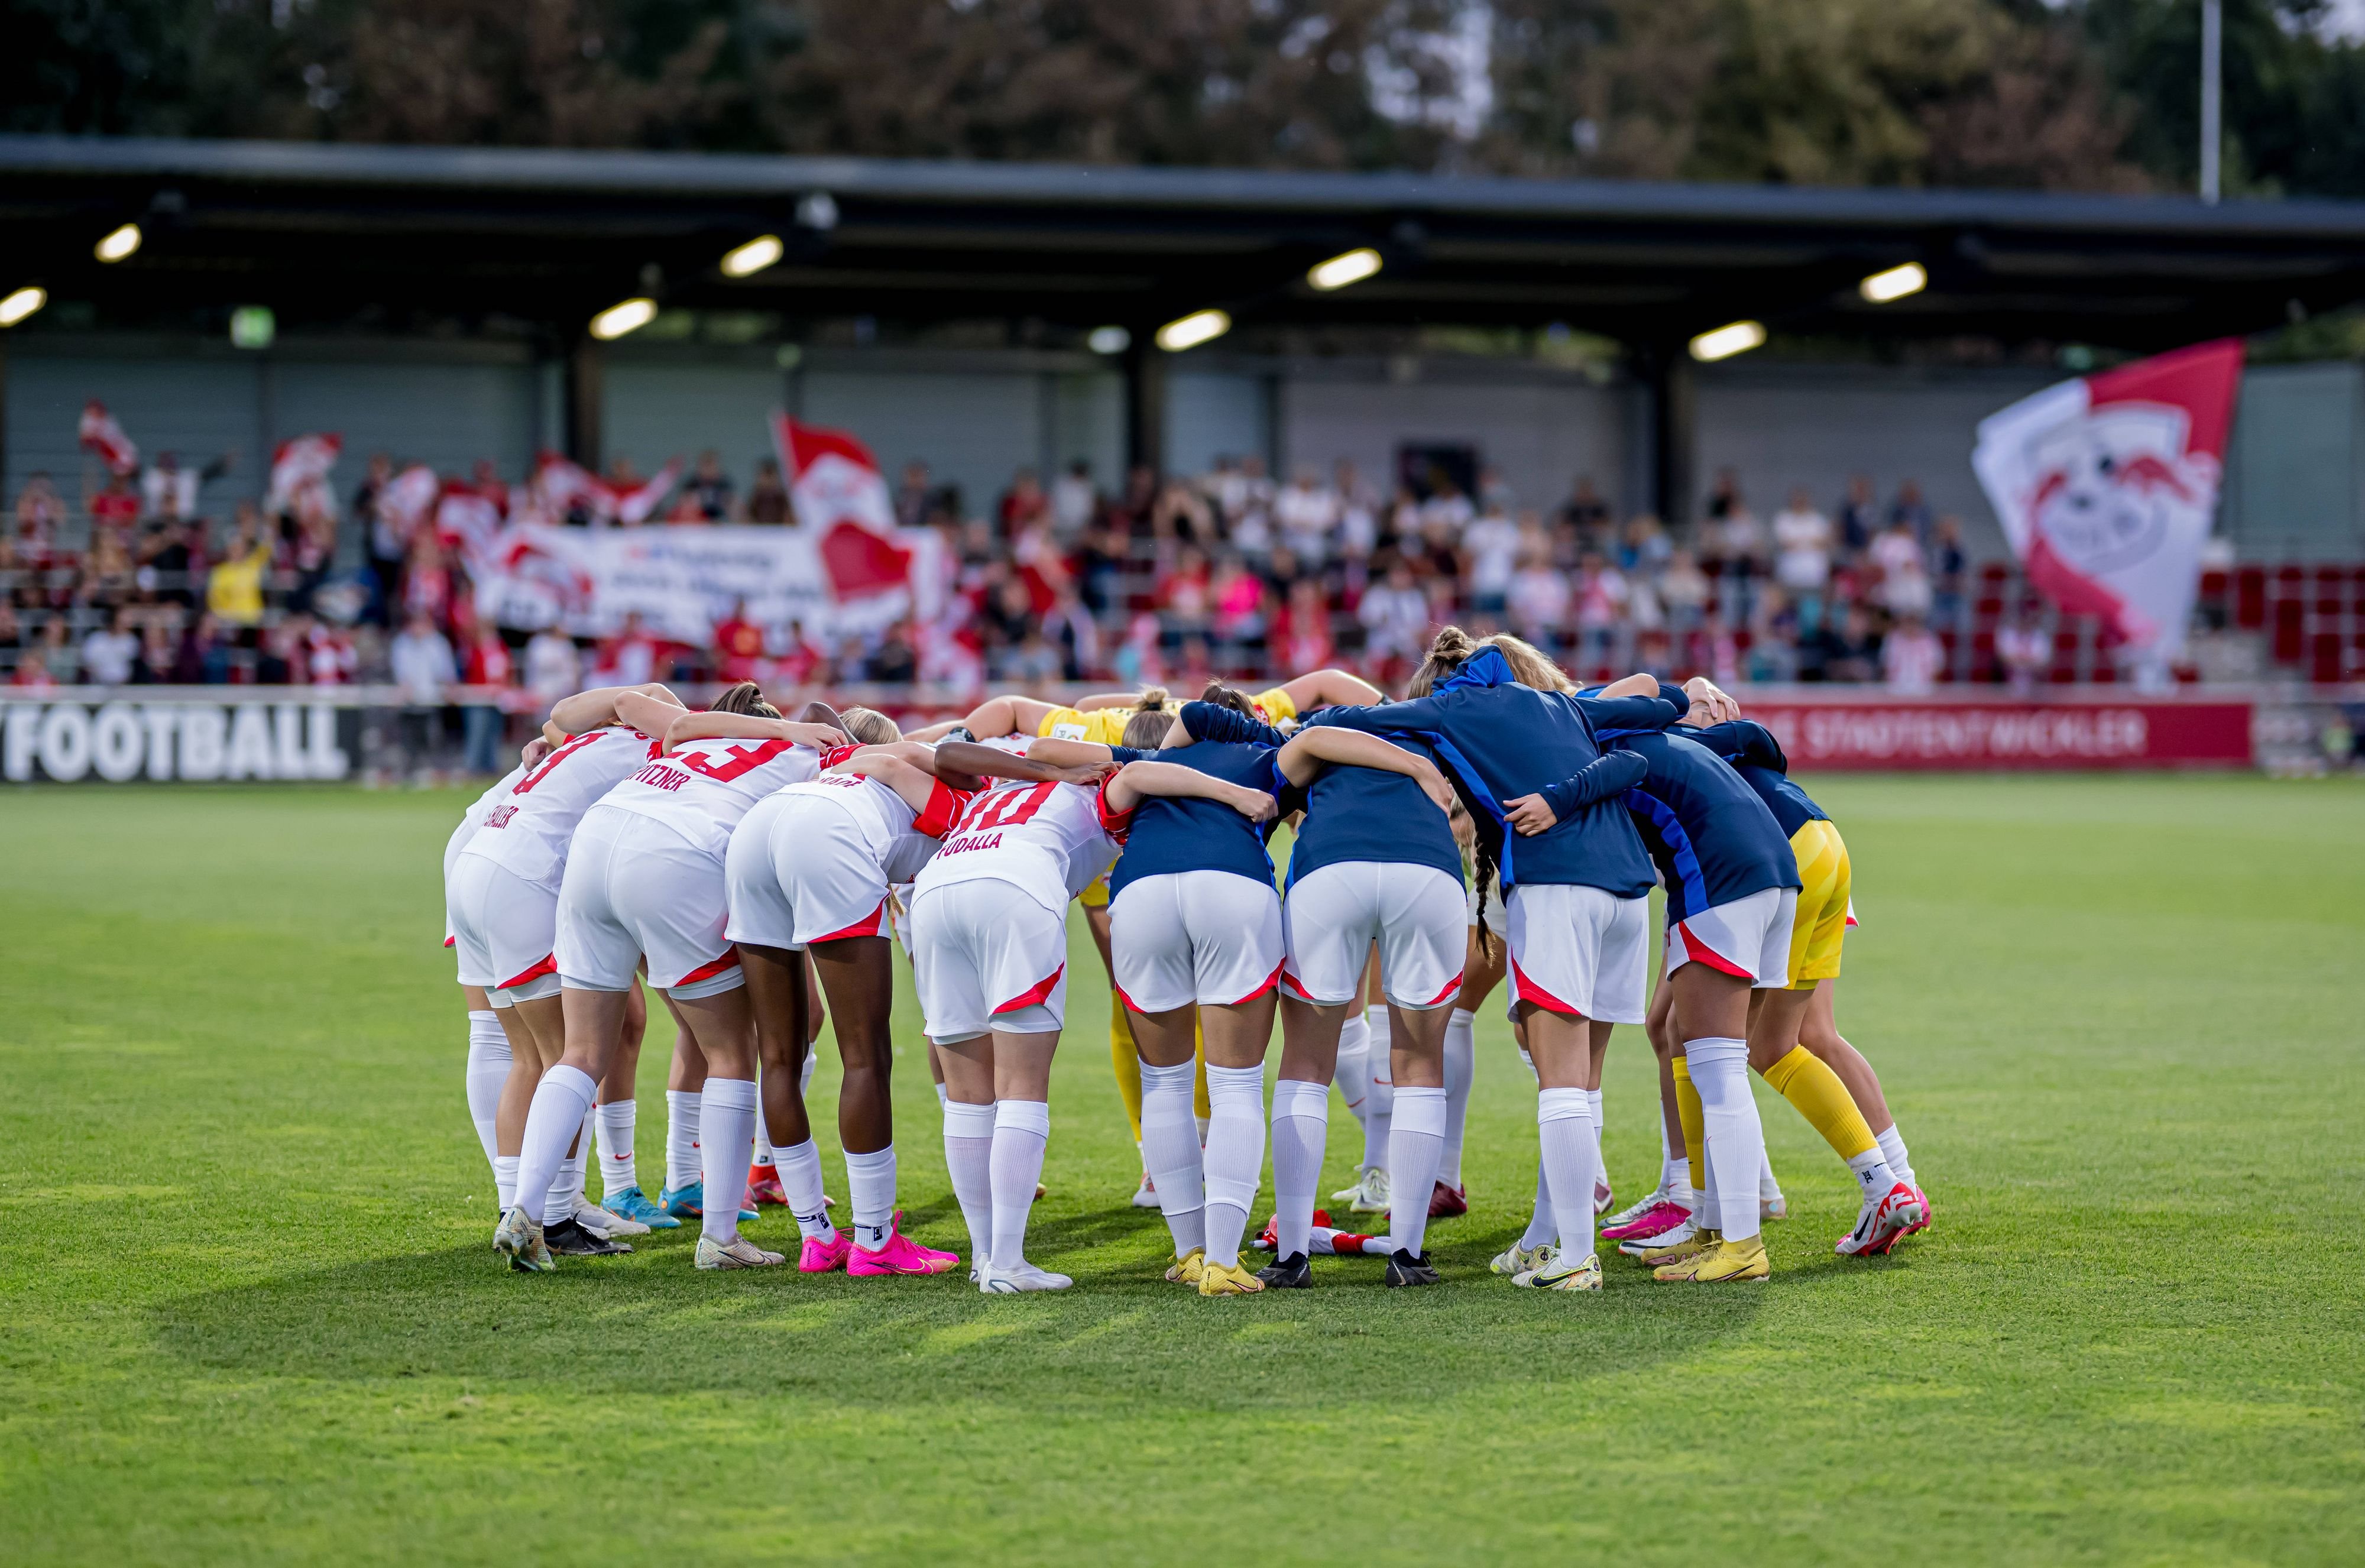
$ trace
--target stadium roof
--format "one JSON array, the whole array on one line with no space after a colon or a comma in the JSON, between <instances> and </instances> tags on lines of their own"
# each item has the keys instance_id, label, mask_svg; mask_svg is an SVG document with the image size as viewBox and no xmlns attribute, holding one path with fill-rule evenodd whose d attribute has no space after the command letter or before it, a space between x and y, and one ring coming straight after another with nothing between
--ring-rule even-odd
<instances>
[{"instance_id":1,"label":"stadium roof","mask_svg":"<svg viewBox=\"0 0 2365 1568\"><path fill-rule=\"evenodd\" d=\"M89 299L109 316L240 303L271 304L289 325L400 310L521 317L572 337L597 309L652 288L667 306L927 321L996 317L1144 329L1212 304L1247 323L1567 325L1641 346L1666 346L1739 317L1798 333L2071 340L2142 349L2263 328L2365 298L2365 203L2303 200L2202 204L2189 198L879 161L868 159L0 136L0 289L39 281L60 299ZM1329 294L1305 283L1310 263L1361 245L1381 251L1379 275ZM1859 297L1861 278L1910 261L1928 269L1928 288L1886 305ZM723 252L765 232L785 241L780 263L745 279L722 274ZM128 262L103 266L91 254L96 238L128 219L141 223L147 241Z\"/></svg>"}]
</instances>

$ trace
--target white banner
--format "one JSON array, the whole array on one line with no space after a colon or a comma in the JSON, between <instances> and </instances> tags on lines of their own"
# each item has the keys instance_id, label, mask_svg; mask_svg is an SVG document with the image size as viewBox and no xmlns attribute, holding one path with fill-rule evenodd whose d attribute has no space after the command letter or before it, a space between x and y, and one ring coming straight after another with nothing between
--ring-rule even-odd
<instances>
[{"instance_id":1,"label":"white banner","mask_svg":"<svg viewBox=\"0 0 2365 1568\"><path fill-rule=\"evenodd\" d=\"M325 703L73 701L7 701L0 713L0 778L23 783L38 777L64 783L94 777L112 783L134 780L335 780L348 777L352 760L337 741L338 709Z\"/></svg>"},{"instance_id":2,"label":"white banner","mask_svg":"<svg viewBox=\"0 0 2365 1568\"><path fill-rule=\"evenodd\" d=\"M943 579L939 541L933 530L902 531L899 543L912 554L908 585L902 589L841 601L811 530L745 525L582 529L528 522L499 528L469 552L478 612L513 629L534 630L555 624L575 636L613 635L634 612L651 636L695 646L710 645L712 631L744 599L747 620L774 633L797 621L809 632L830 636L879 630L909 614L934 615Z\"/></svg>"}]
</instances>

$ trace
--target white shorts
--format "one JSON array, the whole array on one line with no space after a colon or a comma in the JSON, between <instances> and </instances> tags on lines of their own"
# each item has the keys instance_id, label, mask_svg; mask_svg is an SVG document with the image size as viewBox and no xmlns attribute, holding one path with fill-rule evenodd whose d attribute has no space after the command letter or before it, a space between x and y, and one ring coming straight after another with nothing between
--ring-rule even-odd
<instances>
[{"instance_id":1,"label":"white shorts","mask_svg":"<svg viewBox=\"0 0 2365 1568\"><path fill-rule=\"evenodd\" d=\"M723 857L697 847L662 823L602 803L587 813L574 834L558 902L555 954L559 973L568 988L616 991L631 989L637 962L645 956L651 983L682 1000L717 994L743 984L737 955L723 934L727 920Z\"/></svg>"},{"instance_id":2,"label":"white shorts","mask_svg":"<svg viewBox=\"0 0 2365 1568\"><path fill-rule=\"evenodd\" d=\"M1054 1033L1063 1027L1067 936L1064 920L1014 885L991 877L935 886L916 897L912 906L915 983L927 1036L939 1044L970 1039L995 1029L1014 1033Z\"/></svg>"},{"instance_id":3,"label":"white shorts","mask_svg":"<svg viewBox=\"0 0 2365 1568\"><path fill-rule=\"evenodd\" d=\"M1110 947L1114 985L1127 1006L1138 1014L1160 1014L1193 1002L1206 1005L1246 1005L1274 989L1286 962L1282 904L1274 887L1229 871L1194 870L1143 877L1127 884L1110 904Z\"/></svg>"},{"instance_id":4,"label":"white shorts","mask_svg":"<svg viewBox=\"0 0 2365 1568\"><path fill-rule=\"evenodd\" d=\"M1768 889L1704 910L1667 928L1664 970L1670 975L1687 963L1699 962L1726 974L1749 980L1755 989L1780 989L1788 985L1788 964L1799 895L1796 889Z\"/></svg>"},{"instance_id":5,"label":"white shorts","mask_svg":"<svg viewBox=\"0 0 2365 1568\"><path fill-rule=\"evenodd\" d=\"M1615 1024L1642 1024L1646 1019L1650 923L1647 897L1622 900L1589 885L1516 884L1506 902L1511 1005L1524 1002L1550 1011Z\"/></svg>"},{"instance_id":6,"label":"white shorts","mask_svg":"<svg viewBox=\"0 0 2365 1568\"><path fill-rule=\"evenodd\" d=\"M1355 861L1323 866L1293 883L1283 908L1288 958L1282 982L1288 993L1322 1006L1353 1001L1374 940L1379 944L1383 984L1388 1002L1406 1011L1424 1011L1448 1005L1460 991L1467 946L1463 885L1436 867L1406 863Z\"/></svg>"},{"instance_id":7,"label":"white shorts","mask_svg":"<svg viewBox=\"0 0 2365 1568\"><path fill-rule=\"evenodd\" d=\"M876 854L857 823L836 803L821 797L775 794L756 804L734 833L725 859L729 942L799 950L812 942L886 934L884 886Z\"/></svg>"},{"instance_id":8,"label":"white shorts","mask_svg":"<svg viewBox=\"0 0 2365 1568\"><path fill-rule=\"evenodd\" d=\"M555 994L559 987L555 954L558 895L521 878L488 858L464 855L456 859L446 884L446 921L454 935L461 984L483 987L496 1009Z\"/></svg>"}]
</instances>

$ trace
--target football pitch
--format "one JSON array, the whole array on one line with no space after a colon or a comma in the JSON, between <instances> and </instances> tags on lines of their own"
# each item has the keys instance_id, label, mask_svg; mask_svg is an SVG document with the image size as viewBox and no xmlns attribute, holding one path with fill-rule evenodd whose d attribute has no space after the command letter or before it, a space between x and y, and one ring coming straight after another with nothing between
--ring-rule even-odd
<instances>
[{"instance_id":1,"label":"football pitch","mask_svg":"<svg viewBox=\"0 0 2365 1568\"><path fill-rule=\"evenodd\" d=\"M1064 1295L981 1299L958 1273L927 1281L693 1272L689 1227L543 1278L506 1274L490 1251L491 1189L461 1097L465 1019L441 938L439 855L463 794L137 787L7 790L0 807L0 1562L32 1562L884 1560L1427 1562L1600 1552L1619 1562L2353 1562L2365 1558L2365 788L2237 777L1810 780L1849 839L1864 927L1849 939L1839 1022L1881 1071L1936 1221L1882 1262L1832 1256L1857 1205L1848 1172L1779 1098L1758 1092L1792 1217L1768 1229L1777 1274L1766 1287L1661 1287L1620 1260L1598 1297L1514 1291L1485 1269L1521 1225L1534 1182L1534 1093L1496 1004L1482 1020L1467 1170L1473 1212L1430 1230L1443 1288L1386 1292L1375 1259L1317 1260L1315 1291L1206 1301L1164 1283L1160 1219L1127 1204L1138 1169L1108 1067L1104 978L1079 921L1048 1162L1028 1253L1077 1280ZM906 971L897 1075L903 1197L916 1238L964 1254ZM1624 1204L1656 1178L1655 1093L1640 1030L1620 1030L1606 1077L1608 1165ZM643 1058L639 1158L650 1186L663 1172L662 1010ZM844 1203L828 1036L813 1096L830 1190ZM1325 1191L1348 1182L1361 1137L1334 1099ZM794 1223L770 1208L750 1234L780 1247Z\"/></svg>"}]
</instances>

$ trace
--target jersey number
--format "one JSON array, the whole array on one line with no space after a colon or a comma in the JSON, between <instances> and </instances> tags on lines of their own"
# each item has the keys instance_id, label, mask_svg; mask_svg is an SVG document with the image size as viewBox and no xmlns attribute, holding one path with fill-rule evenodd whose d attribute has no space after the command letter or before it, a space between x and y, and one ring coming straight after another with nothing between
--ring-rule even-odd
<instances>
[{"instance_id":1,"label":"jersey number","mask_svg":"<svg viewBox=\"0 0 2365 1568\"><path fill-rule=\"evenodd\" d=\"M521 779L512 791L512 796L521 796L532 790L565 758L600 739L607 731L596 730L572 739L550 754L541 766Z\"/></svg>"},{"instance_id":2,"label":"jersey number","mask_svg":"<svg viewBox=\"0 0 2365 1568\"><path fill-rule=\"evenodd\" d=\"M734 745L724 749L727 759L718 763L697 752L678 754L673 760L680 766L715 780L724 782L734 780L777 757L797 744L783 737L750 745Z\"/></svg>"},{"instance_id":3,"label":"jersey number","mask_svg":"<svg viewBox=\"0 0 2365 1568\"><path fill-rule=\"evenodd\" d=\"M1045 781L1026 789L1003 789L979 797L963 817L958 828L961 833L1016 825L1031 821L1058 788L1057 781Z\"/></svg>"}]
</instances>

